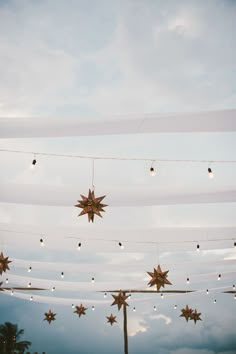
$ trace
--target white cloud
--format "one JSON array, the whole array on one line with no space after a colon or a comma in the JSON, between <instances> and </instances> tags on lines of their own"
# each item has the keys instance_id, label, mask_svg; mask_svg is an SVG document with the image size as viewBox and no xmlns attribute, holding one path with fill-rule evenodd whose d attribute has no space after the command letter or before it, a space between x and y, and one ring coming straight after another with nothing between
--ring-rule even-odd
<instances>
[{"instance_id":1,"label":"white cloud","mask_svg":"<svg viewBox=\"0 0 236 354\"><path fill-rule=\"evenodd\" d=\"M163 314L157 314L159 315L154 315L150 316L150 319L154 320L158 320L161 319L165 321L166 325L168 325L172 323L172 319L169 317Z\"/></svg>"}]
</instances>

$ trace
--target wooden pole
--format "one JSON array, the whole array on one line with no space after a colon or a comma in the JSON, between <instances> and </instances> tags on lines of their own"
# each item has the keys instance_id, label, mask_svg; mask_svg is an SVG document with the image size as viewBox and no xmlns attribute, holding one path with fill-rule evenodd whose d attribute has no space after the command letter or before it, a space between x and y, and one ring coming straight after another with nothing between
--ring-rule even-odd
<instances>
[{"instance_id":1,"label":"wooden pole","mask_svg":"<svg viewBox=\"0 0 236 354\"><path fill-rule=\"evenodd\" d=\"M126 305L123 305L123 320L124 336L124 354L128 354L128 339L127 322L127 309ZM124 297L126 294L124 291L123 293Z\"/></svg>"}]
</instances>

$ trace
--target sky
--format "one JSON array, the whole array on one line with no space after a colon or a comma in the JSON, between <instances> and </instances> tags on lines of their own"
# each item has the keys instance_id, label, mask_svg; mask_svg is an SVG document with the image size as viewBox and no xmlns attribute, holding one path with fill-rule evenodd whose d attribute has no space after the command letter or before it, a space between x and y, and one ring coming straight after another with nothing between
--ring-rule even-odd
<instances>
[{"instance_id":1,"label":"sky","mask_svg":"<svg viewBox=\"0 0 236 354\"><path fill-rule=\"evenodd\" d=\"M213 161L235 161L235 127L225 132L222 125L217 132L198 132L194 124L189 132L172 132L184 114L190 119L193 112L222 111L225 118L231 109L235 118L236 98L236 44L235 39L236 1L174 1L128 0L124 1L0 0L0 132L14 124L9 136L0 138L1 173L0 178L0 250L12 260L9 271L0 278L4 286L26 286L30 281L33 286L46 288L41 292L1 292L0 323L10 321L25 329L24 339L32 341L31 351L45 352L49 354L108 353L118 354L123 352L123 317L116 307L110 307L113 300L110 293L104 299L104 292L114 289L147 289L150 278L147 273L160 264L163 270L169 270L169 279L173 284L165 289L194 289L196 293L165 295L163 300L159 294L133 294L129 300L128 315L129 353L166 354L236 354L235 317L235 295L222 293L236 285L235 216L236 208L235 185L236 164ZM95 217L94 223L88 223L86 216L78 217L79 209L74 207L81 194L86 195L94 183L96 196L106 195L103 203L108 204L102 218ZM150 118L166 120L168 114L172 114L167 132L144 131L145 122ZM195 324L179 317L186 304L200 311L202 320ZM27 138L20 134L24 130L23 119L27 119L28 131L35 132L36 126L42 122L45 135L32 134ZM87 307L87 315L79 318L71 307L81 303ZM127 128L127 132L117 134L115 128L109 133L103 133L112 122ZM44 321L44 313L50 309L56 313L56 320L50 325ZM87 124L94 133L83 135L79 130L79 124ZM105 318L112 313L117 316L117 323L110 327ZM131 134L128 128L130 122L138 122L139 129ZM216 177L209 180L207 170L210 166ZM207 162L176 162L176 160L203 160ZM152 178L149 171L152 162L156 173ZM1 150L19 150L27 153L6 152ZM69 155L90 157L85 159L69 157ZM34 157L37 161L35 168L30 167ZM40 155L40 152L67 156ZM200 252L196 252L196 245L200 243ZM46 246L39 246L42 237ZM59 277L63 270L65 276L63 280ZM47 133L53 127L53 136ZM125 246L120 250L119 241ZM191 284L185 284L188 276ZM79 241L83 245L77 249Z\"/></svg>"}]
</instances>

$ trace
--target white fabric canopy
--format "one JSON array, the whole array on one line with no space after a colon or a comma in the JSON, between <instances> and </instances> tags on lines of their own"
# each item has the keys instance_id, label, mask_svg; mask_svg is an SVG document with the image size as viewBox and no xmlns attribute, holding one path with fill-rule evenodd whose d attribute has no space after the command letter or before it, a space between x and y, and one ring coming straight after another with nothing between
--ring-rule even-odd
<instances>
[{"instance_id":1,"label":"white fabric canopy","mask_svg":"<svg viewBox=\"0 0 236 354\"><path fill-rule=\"evenodd\" d=\"M98 135L128 134L151 133L197 132L227 132L236 131L236 109L231 110L213 111L208 112L165 114L156 114L136 116L121 117L117 116L105 117L100 117L96 120L89 119L85 117L71 118L66 117L62 118L46 118L42 117L28 118L0 118L0 138L20 138L43 137L87 136Z\"/></svg>"}]
</instances>

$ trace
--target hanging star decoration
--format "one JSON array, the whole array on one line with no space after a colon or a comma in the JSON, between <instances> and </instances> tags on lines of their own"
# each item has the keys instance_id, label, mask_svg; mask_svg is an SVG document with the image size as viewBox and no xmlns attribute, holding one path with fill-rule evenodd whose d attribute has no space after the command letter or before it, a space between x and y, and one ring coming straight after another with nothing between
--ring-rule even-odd
<instances>
[{"instance_id":1,"label":"hanging star decoration","mask_svg":"<svg viewBox=\"0 0 236 354\"><path fill-rule=\"evenodd\" d=\"M191 315L190 320L194 320L195 325L197 321L202 321L202 319L200 317L201 313L198 313L196 309L195 309L193 313Z\"/></svg>"},{"instance_id":2,"label":"hanging star decoration","mask_svg":"<svg viewBox=\"0 0 236 354\"><path fill-rule=\"evenodd\" d=\"M50 310L44 314L45 316L44 321L46 320L49 324L53 321L57 320L56 319L55 316L56 318L56 313L54 313Z\"/></svg>"},{"instance_id":3,"label":"hanging star decoration","mask_svg":"<svg viewBox=\"0 0 236 354\"><path fill-rule=\"evenodd\" d=\"M113 323L117 322L116 319L116 315L115 317L112 313L111 315L106 317L107 319L107 323L110 323L112 327Z\"/></svg>"},{"instance_id":4,"label":"hanging star decoration","mask_svg":"<svg viewBox=\"0 0 236 354\"><path fill-rule=\"evenodd\" d=\"M79 204L78 204L74 206L82 209L82 210L79 215L79 216L87 214L88 215L88 219L89 223L90 221L94 222L94 218L95 214L100 217L102 217L101 212L106 212L103 208L107 206L106 204L102 204L101 202L105 197L106 196L97 197L96 199L94 191L89 189L88 198L83 195L81 195L82 200L78 200Z\"/></svg>"},{"instance_id":5,"label":"hanging star decoration","mask_svg":"<svg viewBox=\"0 0 236 354\"><path fill-rule=\"evenodd\" d=\"M172 283L167 279L167 275L169 271L162 271L160 265L157 265L159 266L155 269L154 267L154 272L147 272L151 277L152 278L149 282L148 284L150 287L155 286L157 287L157 291L159 291L161 287L165 288L165 284L172 285Z\"/></svg>"},{"instance_id":6,"label":"hanging star decoration","mask_svg":"<svg viewBox=\"0 0 236 354\"><path fill-rule=\"evenodd\" d=\"M8 271L6 270L10 270L9 266L7 265L12 262L9 259L8 261L9 257L4 257L3 253L1 251L0 256L0 275L2 275L2 273Z\"/></svg>"},{"instance_id":7,"label":"hanging star decoration","mask_svg":"<svg viewBox=\"0 0 236 354\"><path fill-rule=\"evenodd\" d=\"M182 315L181 313L180 317L185 317L186 321L188 322L189 319L192 319L193 309L189 308L189 307L187 304L186 307L182 309L181 308Z\"/></svg>"},{"instance_id":8,"label":"hanging star decoration","mask_svg":"<svg viewBox=\"0 0 236 354\"><path fill-rule=\"evenodd\" d=\"M80 306L75 306L76 310L73 312L79 315L80 318L81 316L82 315L86 315L86 312L87 308L85 308L81 303Z\"/></svg>"},{"instance_id":9,"label":"hanging star decoration","mask_svg":"<svg viewBox=\"0 0 236 354\"><path fill-rule=\"evenodd\" d=\"M126 296L125 293L122 293L121 289L118 294L119 295L114 295L112 294L113 299L114 297L114 301L111 305L111 306L116 305L118 306L118 310L120 310L123 305L125 306L129 306L127 302L126 303L126 299L130 296Z\"/></svg>"}]
</instances>

